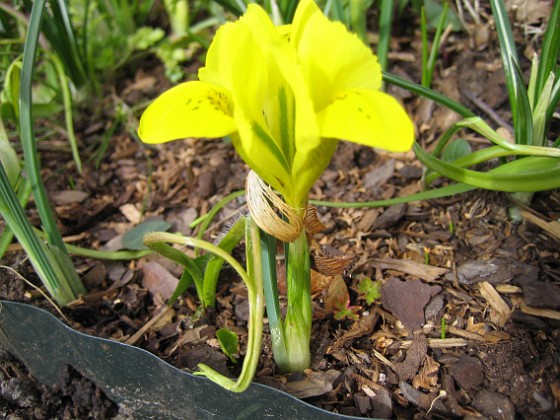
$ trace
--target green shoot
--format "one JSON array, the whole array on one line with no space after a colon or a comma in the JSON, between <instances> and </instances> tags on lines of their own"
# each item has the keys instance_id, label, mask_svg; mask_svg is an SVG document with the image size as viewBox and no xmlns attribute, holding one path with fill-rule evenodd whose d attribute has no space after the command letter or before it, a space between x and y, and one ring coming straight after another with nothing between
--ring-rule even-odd
<instances>
[{"instance_id":1,"label":"green shoot","mask_svg":"<svg viewBox=\"0 0 560 420\"><path fill-rule=\"evenodd\" d=\"M228 263L240 276L247 287L250 311L248 330L248 341L246 354L239 378L235 381L220 374L205 364L199 364L200 371L195 374L205 376L227 389L234 392L242 392L249 386L255 373L259 359L263 326L262 321L264 310L264 301L262 279L262 267L259 227L248 217L245 227L247 271L242 267L232 256L222 249L205 241L195 238L184 237L180 235L159 232L147 234L144 239L145 244L151 248L156 248L164 245L173 250L167 243L196 247L211 252Z\"/></svg>"},{"instance_id":2,"label":"green shoot","mask_svg":"<svg viewBox=\"0 0 560 420\"><path fill-rule=\"evenodd\" d=\"M358 282L356 290L358 291L360 298L366 300L367 304L369 305L373 304L375 300L381 298L381 283L378 281L373 281L369 278L365 277Z\"/></svg>"},{"instance_id":3,"label":"green shoot","mask_svg":"<svg viewBox=\"0 0 560 420\"><path fill-rule=\"evenodd\" d=\"M342 320L346 319L354 321L358 321L359 319L358 313L361 308L357 306L351 306L349 301L342 301L340 300L335 303L334 319L338 320Z\"/></svg>"}]
</instances>

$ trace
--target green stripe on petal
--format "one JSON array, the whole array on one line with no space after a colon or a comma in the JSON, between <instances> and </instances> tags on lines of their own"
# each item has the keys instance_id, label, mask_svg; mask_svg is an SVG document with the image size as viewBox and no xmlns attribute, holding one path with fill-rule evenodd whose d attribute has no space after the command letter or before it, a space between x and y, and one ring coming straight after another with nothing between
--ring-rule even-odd
<instances>
[{"instance_id":1,"label":"green stripe on petal","mask_svg":"<svg viewBox=\"0 0 560 420\"><path fill-rule=\"evenodd\" d=\"M235 122L233 116L233 105L229 92L215 85L196 81L181 84L165 92L160 96L146 109L141 118L138 133L142 141L148 143L160 143L189 137L198 138L219 138L230 134L236 131Z\"/></svg>"},{"instance_id":2,"label":"green stripe on petal","mask_svg":"<svg viewBox=\"0 0 560 420\"><path fill-rule=\"evenodd\" d=\"M260 140L287 172L291 171L290 170L289 165L281 150L279 149L274 140L267 132L265 129L256 122L253 122L252 127L254 135Z\"/></svg>"},{"instance_id":3,"label":"green stripe on petal","mask_svg":"<svg viewBox=\"0 0 560 420\"><path fill-rule=\"evenodd\" d=\"M414 127L404 108L392 97L382 92L369 90L350 90L342 93L326 108L318 114L322 137L330 137L353 142L394 152L404 152L410 149L414 140Z\"/></svg>"}]
</instances>

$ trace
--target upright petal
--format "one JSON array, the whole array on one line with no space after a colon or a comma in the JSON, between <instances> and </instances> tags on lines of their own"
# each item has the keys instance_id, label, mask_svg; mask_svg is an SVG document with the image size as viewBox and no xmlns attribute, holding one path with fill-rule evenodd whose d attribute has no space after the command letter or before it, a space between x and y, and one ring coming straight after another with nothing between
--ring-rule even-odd
<instances>
[{"instance_id":1,"label":"upright petal","mask_svg":"<svg viewBox=\"0 0 560 420\"><path fill-rule=\"evenodd\" d=\"M354 34L350 33L342 23L329 21L322 13L316 5L313 0L302 0L298 6L292 27L291 42L295 45L315 106L315 110L319 112L326 106L341 92L348 89L379 89L381 85L381 68L371 50Z\"/></svg>"},{"instance_id":2,"label":"upright petal","mask_svg":"<svg viewBox=\"0 0 560 420\"><path fill-rule=\"evenodd\" d=\"M290 173L290 163L286 157L282 142L278 135L279 117L278 113L269 110L278 108L278 90L282 83L279 79L279 71L272 66L268 53L258 36L265 37L269 34L254 33L255 26L246 24L253 19L258 20L259 16L253 16L260 10L252 7L240 22L244 32L241 47L237 48L232 68L232 97L235 108L235 120L239 135L234 137L234 146L246 163L265 181L283 194L290 195L292 190L292 179Z\"/></svg>"},{"instance_id":3,"label":"upright petal","mask_svg":"<svg viewBox=\"0 0 560 420\"><path fill-rule=\"evenodd\" d=\"M414 128L412 122L403 108L394 98L382 92L366 89L361 90L349 90L340 94L333 102L322 111L318 115L322 136L341 139L369 146L376 147L395 152L404 152L410 149L414 140Z\"/></svg>"},{"instance_id":4,"label":"upright petal","mask_svg":"<svg viewBox=\"0 0 560 420\"><path fill-rule=\"evenodd\" d=\"M217 31L207 53L205 67L199 69L198 76L201 81L214 84L231 91L232 87L232 78L233 72L232 68L237 51L242 44L242 41L246 35L246 30L237 22L229 22L220 27Z\"/></svg>"},{"instance_id":5,"label":"upright petal","mask_svg":"<svg viewBox=\"0 0 560 420\"><path fill-rule=\"evenodd\" d=\"M163 93L146 109L141 118L138 133L141 140L147 143L160 143L189 137L200 138L219 138L230 134L236 131L235 121L233 117L233 103L228 91L214 85L198 81L194 81L181 84Z\"/></svg>"},{"instance_id":6,"label":"upright petal","mask_svg":"<svg viewBox=\"0 0 560 420\"><path fill-rule=\"evenodd\" d=\"M290 205L297 207L304 207L307 202L307 196L310 188L328 164L334 150L329 152L321 147L325 146L321 142L320 133L313 102L302 68L295 51L289 45L277 44L270 47L280 70L293 95L295 106L292 118L294 123L293 148L294 152L291 167L291 172L294 185L294 195L284 197ZM322 153L316 153L320 148Z\"/></svg>"}]
</instances>

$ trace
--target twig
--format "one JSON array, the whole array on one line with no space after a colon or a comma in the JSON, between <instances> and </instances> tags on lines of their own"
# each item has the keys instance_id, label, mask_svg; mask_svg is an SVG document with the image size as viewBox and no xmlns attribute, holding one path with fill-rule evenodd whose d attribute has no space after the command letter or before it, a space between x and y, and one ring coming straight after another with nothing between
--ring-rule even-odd
<instances>
[{"instance_id":1,"label":"twig","mask_svg":"<svg viewBox=\"0 0 560 420\"><path fill-rule=\"evenodd\" d=\"M14 274L28 285L39 292L54 308L64 320L67 324L71 324L70 323L69 319L65 316L61 310L56 304L45 292L35 285L22 276L22 275L12 268L4 265L0 265L0 268L2 268L12 272Z\"/></svg>"},{"instance_id":2,"label":"twig","mask_svg":"<svg viewBox=\"0 0 560 420\"><path fill-rule=\"evenodd\" d=\"M141 339L145 332L147 332L155 324L165 315L171 310L171 307L165 305L165 308L158 314L151 319L142 327L138 331L125 341L125 344L133 345Z\"/></svg>"},{"instance_id":3,"label":"twig","mask_svg":"<svg viewBox=\"0 0 560 420\"><path fill-rule=\"evenodd\" d=\"M480 109L484 112L495 122L501 126L507 129L510 133L514 133L514 130L512 126L498 115L491 107L479 98L471 91L465 88L460 88L461 93L468 99L472 102Z\"/></svg>"}]
</instances>

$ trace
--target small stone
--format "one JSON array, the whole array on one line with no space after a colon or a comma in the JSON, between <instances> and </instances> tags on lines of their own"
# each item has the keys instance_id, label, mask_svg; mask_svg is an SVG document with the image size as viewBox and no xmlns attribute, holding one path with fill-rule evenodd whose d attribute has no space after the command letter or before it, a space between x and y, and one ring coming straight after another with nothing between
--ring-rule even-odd
<instances>
[{"instance_id":1,"label":"small stone","mask_svg":"<svg viewBox=\"0 0 560 420\"><path fill-rule=\"evenodd\" d=\"M484 381L484 375L482 362L477 357L463 356L459 358L459 360L452 365L450 369L450 373L460 387L468 391L477 387Z\"/></svg>"},{"instance_id":2,"label":"small stone","mask_svg":"<svg viewBox=\"0 0 560 420\"><path fill-rule=\"evenodd\" d=\"M356 406L359 410L362 415L367 413L371 408L371 402L369 397L364 395L360 395L358 394L354 396L354 401Z\"/></svg>"},{"instance_id":3,"label":"small stone","mask_svg":"<svg viewBox=\"0 0 560 420\"><path fill-rule=\"evenodd\" d=\"M509 258L493 258L489 260L474 260L466 261L457 268L457 277L460 284L472 284L485 281L493 285L507 283L513 280L522 279L536 279L538 274L538 268L531 266Z\"/></svg>"},{"instance_id":4,"label":"small stone","mask_svg":"<svg viewBox=\"0 0 560 420\"><path fill-rule=\"evenodd\" d=\"M433 297L425 308L425 319L428 320L435 319L436 321L439 317L439 313L444 305L444 298L439 294Z\"/></svg>"},{"instance_id":5,"label":"small stone","mask_svg":"<svg viewBox=\"0 0 560 420\"><path fill-rule=\"evenodd\" d=\"M376 395L372 398L373 408L371 413L371 417L374 418L384 419L385 418L391 418L393 414L392 401L389 391L383 387L376 390Z\"/></svg>"},{"instance_id":6,"label":"small stone","mask_svg":"<svg viewBox=\"0 0 560 420\"><path fill-rule=\"evenodd\" d=\"M560 286L550 283L549 283L527 279L520 282L523 292L525 303L529 306L540 308L544 308L557 310L560 309Z\"/></svg>"},{"instance_id":7,"label":"small stone","mask_svg":"<svg viewBox=\"0 0 560 420\"><path fill-rule=\"evenodd\" d=\"M503 420L513 420L515 417L515 409L513 404L510 399L499 393L486 389L482 389L477 393L473 399L472 406L484 415L494 419Z\"/></svg>"},{"instance_id":8,"label":"small stone","mask_svg":"<svg viewBox=\"0 0 560 420\"><path fill-rule=\"evenodd\" d=\"M554 406L553 402L542 394L536 391L534 393L533 391L533 396L534 400L538 403L542 412L546 412L552 410Z\"/></svg>"},{"instance_id":9,"label":"small stone","mask_svg":"<svg viewBox=\"0 0 560 420\"><path fill-rule=\"evenodd\" d=\"M382 296L383 306L402 322L405 327L411 330L420 329L425 322L424 308L432 297L441 291L441 287L428 285L419 280L401 281L396 278L391 278L382 286Z\"/></svg>"},{"instance_id":10,"label":"small stone","mask_svg":"<svg viewBox=\"0 0 560 420\"><path fill-rule=\"evenodd\" d=\"M142 266L144 276L143 279L143 286L150 291L150 293L154 296L158 294L164 299L166 300L170 298L179 284L179 280L165 268L157 262L151 261Z\"/></svg>"}]
</instances>

